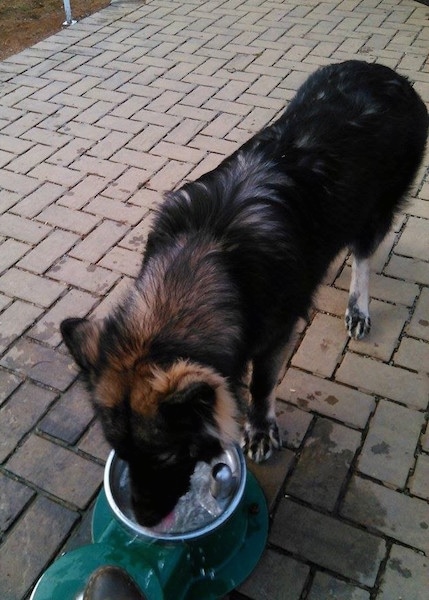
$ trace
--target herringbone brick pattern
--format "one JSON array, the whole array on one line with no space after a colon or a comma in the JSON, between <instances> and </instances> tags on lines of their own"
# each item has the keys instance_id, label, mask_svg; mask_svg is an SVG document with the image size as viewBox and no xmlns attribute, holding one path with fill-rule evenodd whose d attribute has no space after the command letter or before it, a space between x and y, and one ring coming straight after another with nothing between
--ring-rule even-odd
<instances>
[{"instance_id":1,"label":"herringbone brick pattern","mask_svg":"<svg viewBox=\"0 0 429 600\"><path fill-rule=\"evenodd\" d=\"M429 102L429 6L409 0L147 0L119 0L100 12L0 63L0 597L4 600L25 600L45 567L62 551L83 543L108 450L58 332L59 322L67 315L104 317L137 272L152 213L163 192L207 171L280 112L309 73L320 65L352 58L383 62L410 77L425 100ZM301 325L285 376L278 389L278 410L285 448L269 462L254 469L266 492L273 520L268 547L257 570L231 598L255 600L422 600L427 597L429 536L429 439L427 431L429 340L429 180L427 159L412 191L412 200L374 258L372 289L373 332L365 342L348 341L342 323L351 268L345 255L338 257L318 295L310 322Z\"/></svg>"}]
</instances>

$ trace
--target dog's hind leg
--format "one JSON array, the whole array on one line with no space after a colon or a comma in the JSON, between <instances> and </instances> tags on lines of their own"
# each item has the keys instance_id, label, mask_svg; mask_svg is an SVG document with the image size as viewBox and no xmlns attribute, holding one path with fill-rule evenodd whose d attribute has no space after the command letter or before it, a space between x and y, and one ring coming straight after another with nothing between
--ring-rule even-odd
<instances>
[{"instance_id":1,"label":"dog's hind leg","mask_svg":"<svg viewBox=\"0 0 429 600\"><path fill-rule=\"evenodd\" d=\"M354 255L352 266L352 271L348 305L345 315L345 323L348 334L351 338L360 339L370 332L371 326L371 320L369 314L369 279L370 267L368 258L359 258Z\"/></svg>"},{"instance_id":2,"label":"dog's hind leg","mask_svg":"<svg viewBox=\"0 0 429 600\"><path fill-rule=\"evenodd\" d=\"M280 449L282 444L275 414L275 391L287 349L283 345L269 352L254 358L252 376L250 387L251 398L247 413L247 420L244 428L243 447L247 456L256 462L262 462L270 457L274 449Z\"/></svg>"}]
</instances>

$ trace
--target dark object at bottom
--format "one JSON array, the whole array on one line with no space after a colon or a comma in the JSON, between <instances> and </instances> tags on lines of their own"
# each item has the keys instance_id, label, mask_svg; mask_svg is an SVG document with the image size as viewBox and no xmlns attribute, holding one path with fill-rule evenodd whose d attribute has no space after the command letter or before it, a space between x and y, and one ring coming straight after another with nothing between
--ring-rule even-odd
<instances>
[{"instance_id":1,"label":"dark object at bottom","mask_svg":"<svg viewBox=\"0 0 429 600\"><path fill-rule=\"evenodd\" d=\"M126 571L116 566L103 566L95 571L91 576L83 595L83 600L147 600L147 596L142 593L132 578L128 575Z\"/></svg>"}]
</instances>

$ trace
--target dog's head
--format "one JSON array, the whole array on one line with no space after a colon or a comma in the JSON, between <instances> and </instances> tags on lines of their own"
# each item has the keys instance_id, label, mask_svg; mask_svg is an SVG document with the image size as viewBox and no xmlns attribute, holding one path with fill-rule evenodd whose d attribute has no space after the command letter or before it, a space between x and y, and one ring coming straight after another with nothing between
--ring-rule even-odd
<instances>
[{"instance_id":1,"label":"dog's head","mask_svg":"<svg viewBox=\"0 0 429 600\"><path fill-rule=\"evenodd\" d=\"M188 490L191 476L198 460L208 461L221 453L223 442L228 443L237 438L236 405L225 379L211 368L179 358L166 366L156 365L133 346L129 340L117 340L106 324L84 319L67 319L61 323L61 331L65 342L86 380L96 412L101 421L105 436L120 458L124 459L129 465L133 505L138 522L147 526L155 525L173 509L179 497Z\"/></svg>"}]
</instances>

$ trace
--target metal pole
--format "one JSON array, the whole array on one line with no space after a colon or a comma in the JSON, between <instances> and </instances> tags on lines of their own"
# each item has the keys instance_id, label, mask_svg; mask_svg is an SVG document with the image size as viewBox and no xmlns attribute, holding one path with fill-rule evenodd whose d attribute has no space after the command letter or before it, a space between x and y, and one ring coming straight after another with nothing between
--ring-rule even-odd
<instances>
[{"instance_id":1,"label":"metal pole","mask_svg":"<svg viewBox=\"0 0 429 600\"><path fill-rule=\"evenodd\" d=\"M62 24L65 26L71 25L75 23L76 23L76 21L72 19L70 0L63 0L64 8L66 17L66 21Z\"/></svg>"}]
</instances>

